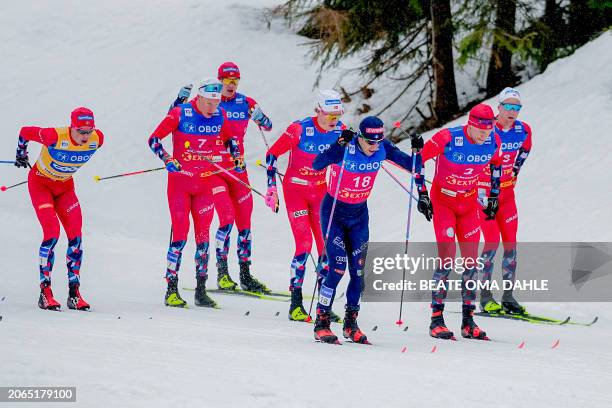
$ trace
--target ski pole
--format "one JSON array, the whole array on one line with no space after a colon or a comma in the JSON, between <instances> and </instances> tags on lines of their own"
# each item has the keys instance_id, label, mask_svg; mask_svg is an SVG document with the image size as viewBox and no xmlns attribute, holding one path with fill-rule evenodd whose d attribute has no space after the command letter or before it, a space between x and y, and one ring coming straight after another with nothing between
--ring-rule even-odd
<instances>
[{"instance_id":1,"label":"ski pole","mask_svg":"<svg viewBox=\"0 0 612 408\"><path fill-rule=\"evenodd\" d=\"M247 188L260 196L265 199L265 195L264 195L259 191L247 183L241 180L226 169L217 164L207 157L206 156L202 156L202 158L211 164L216 167L222 172L226 174Z\"/></svg>"},{"instance_id":2,"label":"ski pole","mask_svg":"<svg viewBox=\"0 0 612 408\"><path fill-rule=\"evenodd\" d=\"M13 185L7 186L0 186L0 191L4 192L8 190L9 189L25 184L29 181L26 180L24 181ZM28 160L27 166L28 164L28 168L32 169L32 168L30 164Z\"/></svg>"},{"instance_id":3,"label":"ski pole","mask_svg":"<svg viewBox=\"0 0 612 408\"><path fill-rule=\"evenodd\" d=\"M158 167L160 168L156 168L138 171L126 173L103 177L98 176L94 176L94 181L99 182L103 180L104 180L123 177L141 174L149 172L157 171L165 169L165 167Z\"/></svg>"},{"instance_id":4,"label":"ski pole","mask_svg":"<svg viewBox=\"0 0 612 408\"><path fill-rule=\"evenodd\" d=\"M403 185L399 179L394 175L383 165L381 167L402 189L408 193L411 198L418 202L418 200L410 191L407 187Z\"/></svg>"},{"instance_id":5,"label":"ski pole","mask_svg":"<svg viewBox=\"0 0 612 408\"><path fill-rule=\"evenodd\" d=\"M335 192L334 195L332 206L330 213L330 217L326 229L326 233L324 238L323 247L323 255L321 259L325 256L327 256L327 242L331 228L331 226L339 192L340 187L343 175L344 169L345 164L348 151L348 146L345 146L345 149L342 161ZM318 278L314 286L313 292L308 314L310 315L314 301L314 298L318 281Z\"/></svg>"},{"instance_id":6,"label":"ski pole","mask_svg":"<svg viewBox=\"0 0 612 408\"><path fill-rule=\"evenodd\" d=\"M401 129L401 122L399 121L397 121L393 123L393 126L401 132L405 134L408 138L412 139L414 136ZM437 158L433 158L434 161L437 161ZM415 134L416 136L416 133Z\"/></svg>"},{"instance_id":7,"label":"ski pole","mask_svg":"<svg viewBox=\"0 0 612 408\"><path fill-rule=\"evenodd\" d=\"M406 257L408 253L408 248L410 237L411 218L412 212L412 208L413 200L409 200L409 206L407 224L405 243L405 247L404 256ZM403 302L404 290L404 284L406 272L406 269L404 265L402 275L402 287L400 299L399 317L396 323L399 326L403 324L402 317ZM409 194L413 198L413 192L415 181L415 176L414 176L416 164L416 149L413 149L412 162L412 174Z\"/></svg>"},{"instance_id":8,"label":"ski pole","mask_svg":"<svg viewBox=\"0 0 612 408\"><path fill-rule=\"evenodd\" d=\"M12 188L17 187L24 184L28 182L27 180L13 185L7 186L0 186L0 191L4 192L5 191Z\"/></svg>"},{"instance_id":9,"label":"ski pole","mask_svg":"<svg viewBox=\"0 0 612 408\"><path fill-rule=\"evenodd\" d=\"M386 160L386 162L391 164L398 168L399 169L406 171L407 170L396 163L392 161L388 160ZM431 185L432 183L433 182L427 179L424 179L426 183L427 183Z\"/></svg>"},{"instance_id":10,"label":"ski pole","mask_svg":"<svg viewBox=\"0 0 612 408\"><path fill-rule=\"evenodd\" d=\"M14 164L15 162L16 161L12 161L0 160L0 164Z\"/></svg>"}]
</instances>

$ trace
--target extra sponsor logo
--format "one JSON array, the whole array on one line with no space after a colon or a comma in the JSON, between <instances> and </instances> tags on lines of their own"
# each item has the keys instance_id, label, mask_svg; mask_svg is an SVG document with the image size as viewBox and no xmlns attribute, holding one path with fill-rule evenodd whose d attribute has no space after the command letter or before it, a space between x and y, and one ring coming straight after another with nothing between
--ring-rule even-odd
<instances>
[{"instance_id":1,"label":"extra sponsor logo","mask_svg":"<svg viewBox=\"0 0 612 408\"><path fill-rule=\"evenodd\" d=\"M79 207L79 203L78 201L74 203L66 210L66 213L68 213L72 211L74 209L78 207Z\"/></svg>"},{"instance_id":2,"label":"extra sponsor logo","mask_svg":"<svg viewBox=\"0 0 612 408\"><path fill-rule=\"evenodd\" d=\"M314 128L312 127L306 127L306 128L305 132L306 136L313 136L314 134Z\"/></svg>"},{"instance_id":3,"label":"extra sponsor logo","mask_svg":"<svg viewBox=\"0 0 612 408\"><path fill-rule=\"evenodd\" d=\"M88 148L89 147L91 149L96 149L98 147L97 143L94 142L94 143L89 144Z\"/></svg>"},{"instance_id":4,"label":"extra sponsor logo","mask_svg":"<svg viewBox=\"0 0 612 408\"><path fill-rule=\"evenodd\" d=\"M214 204L213 204L206 206L199 210L198 212L199 214L203 214L209 211L212 211L214 207Z\"/></svg>"},{"instance_id":5,"label":"extra sponsor logo","mask_svg":"<svg viewBox=\"0 0 612 408\"><path fill-rule=\"evenodd\" d=\"M193 117L193 112L192 108L185 108L184 111L186 117Z\"/></svg>"},{"instance_id":6,"label":"extra sponsor logo","mask_svg":"<svg viewBox=\"0 0 612 408\"><path fill-rule=\"evenodd\" d=\"M236 104L242 104L244 101L245 100L241 97L237 97L235 100Z\"/></svg>"},{"instance_id":7,"label":"extra sponsor logo","mask_svg":"<svg viewBox=\"0 0 612 408\"><path fill-rule=\"evenodd\" d=\"M227 190L225 188L224 186L217 186L219 187L215 187L212 189L212 193L213 195L221 193Z\"/></svg>"},{"instance_id":8,"label":"extra sponsor logo","mask_svg":"<svg viewBox=\"0 0 612 408\"><path fill-rule=\"evenodd\" d=\"M62 141L60 145L61 148L67 148L69 145L68 141Z\"/></svg>"},{"instance_id":9,"label":"extra sponsor logo","mask_svg":"<svg viewBox=\"0 0 612 408\"><path fill-rule=\"evenodd\" d=\"M456 138L455 136L454 142L455 140L455 145L458 146L463 146L463 137L459 136L457 136Z\"/></svg>"},{"instance_id":10,"label":"extra sponsor logo","mask_svg":"<svg viewBox=\"0 0 612 408\"><path fill-rule=\"evenodd\" d=\"M306 209L302 209L304 210L300 210L293 212L293 214L294 218L298 218L303 216L308 215L308 210Z\"/></svg>"}]
</instances>

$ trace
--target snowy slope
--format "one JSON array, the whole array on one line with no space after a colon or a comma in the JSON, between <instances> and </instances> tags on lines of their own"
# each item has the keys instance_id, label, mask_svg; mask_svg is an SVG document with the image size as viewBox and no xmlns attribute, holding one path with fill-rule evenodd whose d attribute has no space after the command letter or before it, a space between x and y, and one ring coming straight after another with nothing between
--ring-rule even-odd
<instances>
[{"instance_id":1,"label":"snowy slope","mask_svg":"<svg viewBox=\"0 0 612 408\"><path fill-rule=\"evenodd\" d=\"M608 305L532 305L533 311L585 320L599 313L601 322L591 328L532 326L514 322L482 321L494 342L439 343L427 336L427 304L409 304L404 308L409 331L395 328L396 304L364 304L360 322L376 345L367 348L349 344L336 348L313 344L311 326L290 323L284 318L288 304L217 296L223 310L169 310L163 306L163 273L169 226L164 173L154 173L95 184L91 177L160 166L145 141L182 84L215 74L218 63L232 58L244 72L240 90L256 98L273 119L276 128L268 138L273 141L291 120L310 114L316 66L311 66L299 39L275 21L268 31L260 9L278 2L238 0L230 3L195 0L77 2L65 0L44 3L27 0L4 4L0 15L1 95L0 150L7 161L13 157L18 129L24 125L58 126L67 123L69 110L80 105L92 107L107 138L104 148L75 177L85 217L84 240L83 292L94 307L92 313L49 313L36 309L37 251L41 233L24 187L0 194L1 253L0 290L0 385L77 385L79 406L186 406L310 407L324 404L337 407L386 406L475 398L472 406L605 406L612 395L597 381L612 370L612 357L604 338L610 338L612 311ZM521 117L534 128L534 149L524 169L517 191L522 240L611 240L610 189L601 183L610 167L608 130L612 124L609 67L612 60L612 37L605 35L549 67L546 72L520 87L526 105ZM254 273L275 289L286 289L293 244L285 214L274 215L256 198L254 220ZM371 239L376 241L404 239L407 196L381 173L371 201ZM55 292L58 300L66 297L63 263L64 241L56 248ZM246 139L249 164L266 151L259 134L252 127ZM193 286L192 241L185 250L180 286ZM412 235L419 242L433 239L431 226L417 216ZM25 172L5 165L0 170L0 185L24 180ZM264 173L253 166L249 172L254 185L264 188ZM458 331L459 319L449 314L448 325ZM323 86L336 82L332 72ZM309 274L306 291L313 289ZM559 338L559 348L549 348ZM191 293L182 292L191 304Z\"/></svg>"}]
</instances>

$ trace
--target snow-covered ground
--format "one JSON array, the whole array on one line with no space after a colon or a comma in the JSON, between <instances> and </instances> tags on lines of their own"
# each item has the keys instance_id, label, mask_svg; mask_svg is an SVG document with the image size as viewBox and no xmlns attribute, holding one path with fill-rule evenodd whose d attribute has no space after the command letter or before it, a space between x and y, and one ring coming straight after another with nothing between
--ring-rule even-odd
<instances>
[{"instance_id":1,"label":"snow-covered ground","mask_svg":"<svg viewBox=\"0 0 612 408\"><path fill-rule=\"evenodd\" d=\"M363 303L360 323L375 345L367 347L349 344L338 347L314 344L311 326L286 321L287 303L218 296L222 310L174 310L163 307L165 257L169 224L163 172L95 183L91 177L160 166L157 158L148 150L146 139L183 83L215 75L218 64L230 58L240 65L243 78L239 89L256 98L273 119L276 128L268 138L273 141L290 121L308 115L313 107L312 83L317 70L304 55L303 40L275 22L268 31L260 9L278 2L181 0L81 2L65 0L49 2L24 1L3 3L0 21L1 160L13 158L19 128L24 125L59 126L67 123L70 110L79 105L91 106L106 137L105 147L75 177L84 215L83 293L93 306L91 313L41 311L37 307L37 249L42 235L24 187L0 193L0 300L0 386L77 385L78 403L69 406L98 407L228 406L233 407L352 407L450 404L461 406L606 407L612 398L609 387L612 358L608 340L612 335L612 309L609 304L531 304L533 312L586 321L599 314L601 320L593 327L527 325L519 322L480 320L494 341L439 342L427 336L428 304L407 304L404 308L408 331L395 327L397 304ZM611 166L609 130L612 126L612 35L606 34L583 47L570 57L552 64L545 73L520 87L526 105L521 115L534 129L534 148L517 185L521 241L612 241L611 191L606 180ZM254 273L276 290L286 289L293 245L285 213L272 214L256 197L254 219ZM372 241L400 241L404 239L407 195L382 173L370 201ZM252 164L266 151L259 134L251 127L246 141L252 183L264 188L264 173ZM63 238L57 249L54 288L57 299L66 298ZM191 240L185 251L180 286L194 286ZM26 172L4 165L0 170L0 184L9 185L25 179ZM412 236L419 241L433 240L432 226L417 215ZM459 315L448 314L447 321L453 330L459 330ZM310 269L305 291L312 290ZM336 82L332 72L323 86ZM182 293L192 305L191 292ZM31 158L39 149L32 143Z\"/></svg>"}]
</instances>

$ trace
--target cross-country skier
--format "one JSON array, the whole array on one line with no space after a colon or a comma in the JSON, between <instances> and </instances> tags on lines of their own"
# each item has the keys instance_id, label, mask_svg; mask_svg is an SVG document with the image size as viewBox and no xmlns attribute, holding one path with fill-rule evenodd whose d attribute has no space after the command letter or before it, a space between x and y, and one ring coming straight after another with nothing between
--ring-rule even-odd
<instances>
[{"instance_id":1,"label":"cross-country skier","mask_svg":"<svg viewBox=\"0 0 612 408\"><path fill-rule=\"evenodd\" d=\"M321 225L326 236L325 249L329 262L329 270L321 285L317 309L317 316L314 329L314 339L328 343L338 343L338 338L330 329L330 312L337 286L345 272L348 263L350 278L347 290L343 334L345 338L357 343L368 343L367 338L358 326L357 321L363 284L362 270L365 263L369 234L367 199L371 192L377 174L383 161L389 160L412 172L414 159L415 180L419 193L418 210L431 220L432 210L421 169L420 154L411 155L404 153L384 137L384 126L382 120L374 116L368 116L361 121L358 134L349 129L344 129L337 141L314 159L313 168L320 171L330 166L330 181L324 198L321 205ZM413 147L417 149L418 140L413 139Z\"/></svg>"},{"instance_id":2,"label":"cross-country skier","mask_svg":"<svg viewBox=\"0 0 612 408\"><path fill-rule=\"evenodd\" d=\"M313 235L318 250L319 282L326 273L327 263L323 256L323 239L320 220L320 206L326 190L325 169L314 170L313 161L318 154L336 142L341 133L343 126L340 119L344 112L340 95L332 90L319 91L315 107L315 116L308 117L290 124L281 136L269 149L266 156L268 185L266 203L273 211L278 211L278 198L276 178L278 158L287 152L290 154L287 169L282 183L286 209L295 242L295 250L290 269L290 280L291 302L288 316L290 320L310 322L312 319L303 307L302 289L306 268L306 263L312 249ZM336 316L336 321L341 319Z\"/></svg>"},{"instance_id":3,"label":"cross-country skier","mask_svg":"<svg viewBox=\"0 0 612 408\"><path fill-rule=\"evenodd\" d=\"M485 247L481 256L485 262L482 272L482 280L490 283L494 265L493 260L500 242L500 235L504 248L502 264L502 274L503 280L514 281L516 268L516 240L518 224L518 214L515 199L514 188L518 174L529 154L532 144L532 134L530 126L525 122L516 120L522 107L520 93L512 88L505 88L499 95L498 113L495 130L501 141L502 159L502 171L500 183L500 193L498 199L499 210L495 219L488 220L481 213L481 228L485 242ZM525 314L525 308L516 301L510 289L503 292L501 307L494 299L490 290L481 290L480 303L483 311L497 313L503 310L508 313L519 314ZM485 198L489 195L490 187L490 172L484 172L481 177L478 190L482 205L486 206Z\"/></svg>"},{"instance_id":4,"label":"cross-country skier","mask_svg":"<svg viewBox=\"0 0 612 408\"><path fill-rule=\"evenodd\" d=\"M439 256L441 263L434 273L433 278L439 289L432 292L432 312L430 328L430 335L437 338L448 339L454 338L452 332L446 327L443 316L444 304L447 292L444 285L452 269L446 259L455 260L455 236L459 244L466 268L462 276L462 336L467 338L486 339L486 333L477 326L473 319L475 292L466 287L466 281L475 281L480 231L479 212L481 208L478 202L476 192L478 180L487 167L491 167L491 187L487 207L483 210L488 218L494 218L497 211L501 165L500 143L499 138L493 131L494 115L492 110L487 104L479 104L470 109L468 122L466 125L442 129L426 142L421 153L423 163L437 156L435 172L431 190L431 198L434 210L433 221Z\"/></svg>"},{"instance_id":5,"label":"cross-country skier","mask_svg":"<svg viewBox=\"0 0 612 408\"><path fill-rule=\"evenodd\" d=\"M93 112L89 108L81 107L71 112L71 126L55 128L24 127L20 130L15 165L25 168L30 166L27 149L29 140L41 143L43 147L34 167L28 173L28 188L33 206L43 230L43 239L39 252L40 287L41 291L38 304L41 309L60 310L60 304L54 299L51 287L51 273L54 263L54 248L59 238L61 221L68 239L68 245L66 257L67 263L69 291L67 302L68 309L89 310L90 306L80 295L80 272L83 253L82 244L82 212L75 191L73 176L79 168L89 161L95 152L103 145L104 135L95 125Z\"/></svg>"},{"instance_id":6,"label":"cross-country skier","mask_svg":"<svg viewBox=\"0 0 612 408\"><path fill-rule=\"evenodd\" d=\"M216 235L217 285L220 290L234 290L237 286L230 276L227 263L230 241L230 233L235 222L238 230L237 251L240 272L240 283L243 290L268 293L269 289L262 283L253 277L250 272L251 258L251 218L253 207L253 199L251 190L227 174L220 173L211 180L214 181L213 192L213 199L220 222ZM263 130L268 131L272 130L272 122L262 111L256 101L252 98L237 92L238 85L241 77L239 67L234 62L225 62L218 67L218 79L223 85L220 106L226 113L226 125L231 133L236 139L241 159L244 160L244 141L250 118ZM233 175L247 184L250 184L246 167L241 166L231 171ZM191 85L182 88L173 106L183 103L190 97Z\"/></svg>"},{"instance_id":7,"label":"cross-country skier","mask_svg":"<svg viewBox=\"0 0 612 408\"><path fill-rule=\"evenodd\" d=\"M178 275L183 249L186 243L189 226L189 214L193 217L196 246L195 263L197 284L194 299L196 306L215 307L216 303L207 295L205 286L208 275L209 229L213 216L212 179L219 170L211 163L215 163L226 169L233 169L239 162L238 150L223 110L218 106L221 99L222 84L218 80L208 79L198 88L197 97L187 103L179 105L171 110L150 136L148 142L151 149L165 164L168 171L168 182L167 193L172 223L172 238L167 255L168 266L166 271L167 289L165 300L166 306L183 307L187 305L180 295L178 289ZM172 133L172 156L162 147L161 140Z\"/></svg>"}]
</instances>

